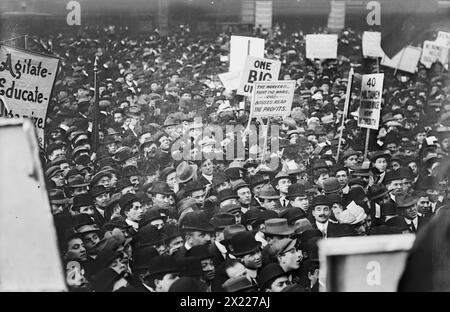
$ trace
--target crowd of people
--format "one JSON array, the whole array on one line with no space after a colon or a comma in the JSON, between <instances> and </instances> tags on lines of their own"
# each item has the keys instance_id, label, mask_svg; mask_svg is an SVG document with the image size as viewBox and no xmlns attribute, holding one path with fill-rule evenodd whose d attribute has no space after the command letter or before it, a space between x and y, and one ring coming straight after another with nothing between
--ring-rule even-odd
<instances>
[{"instance_id":1,"label":"crowd of people","mask_svg":"<svg viewBox=\"0 0 450 312\"><path fill-rule=\"evenodd\" d=\"M361 52L361 32L346 28L339 34L338 58L334 60L310 60L305 58L305 32L286 33L280 26L261 34L265 39L265 57L282 61L279 80L296 80L296 87L290 117L270 118L271 125L278 126L277 151L273 140L251 146L249 136L265 134L260 130L241 132L248 124L249 100L224 87L217 75L228 71L230 33L222 33L208 37L196 35L186 25L164 37L156 30L149 34L137 34L127 29L110 27L83 27L77 35L60 34L33 38L29 48L61 57L61 64L48 111L42 156L48 191L68 287L71 291L230 292L245 291L314 292L325 286L319 278L318 241L335 237L415 233L449 207L450 88L448 68L436 61L429 70L419 63L415 75L381 66L375 59L364 58ZM366 130L357 126L362 74L384 72L383 100L379 129L370 131L368 157L364 157ZM99 106L99 145L93 146L94 86L94 61L98 60ZM347 116L343 116L350 67L356 72Z\"/></svg>"}]
</instances>

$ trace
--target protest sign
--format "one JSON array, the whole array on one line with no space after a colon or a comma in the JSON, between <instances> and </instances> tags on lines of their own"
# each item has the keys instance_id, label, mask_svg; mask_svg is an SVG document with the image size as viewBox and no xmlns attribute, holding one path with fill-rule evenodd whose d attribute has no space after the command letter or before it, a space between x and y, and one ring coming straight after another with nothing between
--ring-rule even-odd
<instances>
[{"instance_id":1,"label":"protest sign","mask_svg":"<svg viewBox=\"0 0 450 312\"><path fill-rule=\"evenodd\" d=\"M366 31L363 33L362 40L362 49L364 57L373 57L375 58L384 56L384 53L381 47L381 33L379 32L374 32Z\"/></svg>"},{"instance_id":2,"label":"protest sign","mask_svg":"<svg viewBox=\"0 0 450 312\"><path fill-rule=\"evenodd\" d=\"M229 72L241 72L245 64L246 58L249 55L264 58L264 39L252 37L238 36L231 36L230 43L230 61Z\"/></svg>"},{"instance_id":3,"label":"protest sign","mask_svg":"<svg viewBox=\"0 0 450 312\"><path fill-rule=\"evenodd\" d=\"M423 49L411 46L408 46L399 51L391 60L388 56L384 55L381 61L381 65L397 69L398 70L402 70L411 73L415 73L417 69L417 65L421 57L422 50Z\"/></svg>"},{"instance_id":4,"label":"protest sign","mask_svg":"<svg viewBox=\"0 0 450 312\"><path fill-rule=\"evenodd\" d=\"M230 72L226 73L223 73L218 75L218 76L222 83L226 90L235 90L239 88L240 82L240 72Z\"/></svg>"},{"instance_id":5,"label":"protest sign","mask_svg":"<svg viewBox=\"0 0 450 312\"><path fill-rule=\"evenodd\" d=\"M309 59L337 59L337 45L338 35L334 34L320 34L314 35L310 34L306 36L306 57Z\"/></svg>"},{"instance_id":6,"label":"protest sign","mask_svg":"<svg viewBox=\"0 0 450 312\"><path fill-rule=\"evenodd\" d=\"M292 103L296 82L292 80L286 81L254 82L252 102L250 113L250 117L267 117L290 116Z\"/></svg>"},{"instance_id":7,"label":"protest sign","mask_svg":"<svg viewBox=\"0 0 450 312\"><path fill-rule=\"evenodd\" d=\"M278 78L281 66L281 62L279 61L255 57L251 56L247 56L246 63L241 75L240 82L240 86L237 92L238 95L251 96L253 93L253 88L254 82L259 81L269 81L278 80Z\"/></svg>"},{"instance_id":8,"label":"protest sign","mask_svg":"<svg viewBox=\"0 0 450 312\"><path fill-rule=\"evenodd\" d=\"M46 186L44 173L41 163L34 125L30 120L8 119L0 118L0 140L2 148L0 155L0 254L0 291L66 291L65 277L58 245L57 235Z\"/></svg>"},{"instance_id":9,"label":"protest sign","mask_svg":"<svg viewBox=\"0 0 450 312\"><path fill-rule=\"evenodd\" d=\"M382 235L335 238L329 238L318 241L320 266L319 280L321 286L319 291L336 292L395 292L399 281L403 272L408 252L411 248L415 239L415 234L404 234L402 235Z\"/></svg>"},{"instance_id":10,"label":"protest sign","mask_svg":"<svg viewBox=\"0 0 450 312\"><path fill-rule=\"evenodd\" d=\"M378 129L380 117L382 95L383 91L383 86L384 74L369 74L362 76L361 97L361 103L359 108L358 125L360 127L372 129Z\"/></svg>"},{"instance_id":11,"label":"protest sign","mask_svg":"<svg viewBox=\"0 0 450 312\"><path fill-rule=\"evenodd\" d=\"M420 62L426 66L424 67L430 68L433 63L437 61L440 57L441 53L441 47L440 47L433 42L431 41L424 41L422 54L421 57Z\"/></svg>"},{"instance_id":12,"label":"protest sign","mask_svg":"<svg viewBox=\"0 0 450 312\"><path fill-rule=\"evenodd\" d=\"M450 49L450 33L441 31L439 31L436 39L435 42L436 45L447 49Z\"/></svg>"},{"instance_id":13,"label":"protest sign","mask_svg":"<svg viewBox=\"0 0 450 312\"><path fill-rule=\"evenodd\" d=\"M59 59L38 54L5 46L0 46L0 117L17 118L31 118L37 130L40 145L43 146L44 134L44 130L47 110L53 86L57 73Z\"/></svg>"}]
</instances>

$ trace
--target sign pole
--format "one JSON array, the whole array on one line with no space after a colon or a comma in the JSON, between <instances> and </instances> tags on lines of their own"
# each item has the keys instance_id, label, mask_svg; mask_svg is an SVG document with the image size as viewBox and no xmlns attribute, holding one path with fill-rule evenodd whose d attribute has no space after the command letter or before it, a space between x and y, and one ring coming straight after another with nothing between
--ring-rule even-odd
<instances>
[{"instance_id":1,"label":"sign pole","mask_svg":"<svg viewBox=\"0 0 450 312\"><path fill-rule=\"evenodd\" d=\"M371 128L367 128L366 135L365 147L364 156L364 160L367 160L368 149L369 145L370 129Z\"/></svg>"},{"instance_id":2,"label":"sign pole","mask_svg":"<svg viewBox=\"0 0 450 312\"><path fill-rule=\"evenodd\" d=\"M342 118L341 126L338 144L338 148L337 152L336 161L338 161L340 153L342 141L343 132L345 120L347 116L349 103L350 99L353 80L354 71L353 67L351 67L349 73L349 79L346 92L346 97L344 106L344 110Z\"/></svg>"},{"instance_id":3,"label":"sign pole","mask_svg":"<svg viewBox=\"0 0 450 312\"><path fill-rule=\"evenodd\" d=\"M94 108L93 122L92 126L93 146L93 152L96 153L97 151L98 146L99 142L99 93L98 74L99 70L98 65L99 60L97 56L96 55L94 66L94 87L95 91Z\"/></svg>"}]
</instances>

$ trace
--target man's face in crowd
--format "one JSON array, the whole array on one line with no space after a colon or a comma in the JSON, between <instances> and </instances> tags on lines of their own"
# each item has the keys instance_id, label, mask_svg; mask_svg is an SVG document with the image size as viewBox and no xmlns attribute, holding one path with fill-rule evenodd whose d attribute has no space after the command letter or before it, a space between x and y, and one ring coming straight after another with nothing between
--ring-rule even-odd
<instances>
[{"instance_id":1,"label":"man's face in crowd","mask_svg":"<svg viewBox=\"0 0 450 312\"><path fill-rule=\"evenodd\" d=\"M88 254L96 254L96 247L100 241L101 240L97 232L90 232L83 235L83 242Z\"/></svg>"},{"instance_id":2,"label":"man's face in crowd","mask_svg":"<svg viewBox=\"0 0 450 312\"><path fill-rule=\"evenodd\" d=\"M163 150L169 150L170 146L170 141L168 137L166 136L164 136L159 139L160 145L160 149Z\"/></svg>"},{"instance_id":3,"label":"man's face in crowd","mask_svg":"<svg viewBox=\"0 0 450 312\"><path fill-rule=\"evenodd\" d=\"M305 197L296 197L292 199L291 200L290 202L293 208L294 207L299 208L306 212L308 210L309 206L309 201L307 196L303 196Z\"/></svg>"},{"instance_id":4,"label":"man's face in crowd","mask_svg":"<svg viewBox=\"0 0 450 312\"><path fill-rule=\"evenodd\" d=\"M143 212L142 204L141 203L136 201L131 204L131 208L126 212L125 213L126 218L130 220L135 222L139 222L142 218Z\"/></svg>"},{"instance_id":5,"label":"man's face in crowd","mask_svg":"<svg viewBox=\"0 0 450 312\"><path fill-rule=\"evenodd\" d=\"M51 203L51 211L53 215L55 215L59 214L63 212L66 205L64 204L57 204Z\"/></svg>"},{"instance_id":6,"label":"man's face in crowd","mask_svg":"<svg viewBox=\"0 0 450 312\"><path fill-rule=\"evenodd\" d=\"M203 203L204 197L204 190L196 190L198 191L193 191L191 195L192 198L195 199L196 203L200 205Z\"/></svg>"},{"instance_id":7,"label":"man's face in crowd","mask_svg":"<svg viewBox=\"0 0 450 312\"><path fill-rule=\"evenodd\" d=\"M401 194L403 190L403 185L402 180L392 180L394 181L390 181L386 186L389 191L392 191L392 194L395 195Z\"/></svg>"},{"instance_id":8,"label":"man's face in crowd","mask_svg":"<svg viewBox=\"0 0 450 312\"><path fill-rule=\"evenodd\" d=\"M118 146L116 142L113 142L106 145L106 146L108 150L108 151L110 154L114 154L115 152L118 148Z\"/></svg>"},{"instance_id":9,"label":"man's face in crowd","mask_svg":"<svg viewBox=\"0 0 450 312\"><path fill-rule=\"evenodd\" d=\"M60 173L56 173L51 179L55 184L57 187L61 187L64 186L65 182L63 172L58 172Z\"/></svg>"},{"instance_id":10,"label":"man's face in crowd","mask_svg":"<svg viewBox=\"0 0 450 312\"><path fill-rule=\"evenodd\" d=\"M418 143L421 144L422 144L426 137L426 133L425 132L421 132L417 134L415 138Z\"/></svg>"},{"instance_id":11,"label":"man's face in crowd","mask_svg":"<svg viewBox=\"0 0 450 312\"><path fill-rule=\"evenodd\" d=\"M323 205L318 205L314 207L312 211L312 214L317 222L322 223L326 223L331 215L331 210L329 206Z\"/></svg>"},{"instance_id":12,"label":"man's face in crowd","mask_svg":"<svg viewBox=\"0 0 450 312\"><path fill-rule=\"evenodd\" d=\"M323 182L324 180L329 178L329 174L327 173L321 173L317 179L316 182L316 184L322 187L323 186Z\"/></svg>"},{"instance_id":13,"label":"man's face in crowd","mask_svg":"<svg viewBox=\"0 0 450 312\"><path fill-rule=\"evenodd\" d=\"M259 197L261 190L264 186L266 184L260 184L253 187L253 193L255 197Z\"/></svg>"},{"instance_id":14,"label":"man's face in crowd","mask_svg":"<svg viewBox=\"0 0 450 312\"><path fill-rule=\"evenodd\" d=\"M97 185L102 185L106 188L108 189L110 186L111 180L109 176L103 176L97 183Z\"/></svg>"},{"instance_id":15,"label":"man's face in crowd","mask_svg":"<svg viewBox=\"0 0 450 312\"><path fill-rule=\"evenodd\" d=\"M245 276L247 275L247 271L245 266L242 263L238 262L236 264L230 267L225 270L226 273L229 278Z\"/></svg>"},{"instance_id":16,"label":"man's face in crowd","mask_svg":"<svg viewBox=\"0 0 450 312\"><path fill-rule=\"evenodd\" d=\"M130 177L129 178L129 179L135 190L135 191L139 190L139 187L140 183L139 176L132 176Z\"/></svg>"},{"instance_id":17,"label":"man's face in crowd","mask_svg":"<svg viewBox=\"0 0 450 312\"><path fill-rule=\"evenodd\" d=\"M422 214L426 214L430 212L430 202L428 196L422 196L418 198L417 206L418 212Z\"/></svg>"},{"instance_id":18,"label":"man's face in crowd","mask_svg":"<svg viewBox=\"0 0 450 312\"><path fill-rule=\"evenodd\" d=\"M348 181L348 176L346 172L346 171L341 170L341 171L336 172L336 177L340 185L343 186L347 185Z\"/></svg>"},{"instance_id":19,"label":"man's face in crowd","mask_svg":"<svg viewBox=\"0 0 450 312\"><path fill-rule=\"evenodd\" d=\"M398 150L397 144L395 143L388 143L386 147L388 151L392 154L395 154Z\"/></svg>"},{"instance_id":20,"label":"man's face in crowd","mask_svg":"<svg viewBox=\"0 0 450 312\"><path fill-rule=\"evenodd\" d=\"M257 269L261 268L262 264L262 254L260 250L256 250L258 251L255 251L242 257L242 262L246 268L253 270L257 270Z\"/></svg>"},{"instance_id":21,"label":"man's face in crowd","mask_svg":"<svg viewBox=\"0 0 450 312\"><path fill-rule=\"evenodd\" d=\"M391 161L391 166L394 171L398 170L401 166L399 162L397 161Z\"/></svg>"},{"instance_id":22,"label":"man's face in crowd","mask_svg":"<svg viewBox=\"0 0 450 312\"><path fill-rule=\"evenodd\" d=\"M292 186L291 180L287 178L281 178L283 179L279 179L277 185L276 184L276 189L280 191L281 194L287 194L288 192L288 188L291 184Z\"/></svg>"},{"instance_id":23,"label":"man's face in crowd","mask_svg":"<svg viewBox=\"0 0 450 312\"><path fill-rule=\"evenodd\" d=\"M206 160L202 163L201 168L202 173L206 175L211 175L213 174L214 166L211 160L207 159L209 160Z\"/></svg>"},{"instance_id":24,"label":"man's face in crowd","mask_svg":"<svg viewBox=\"0 0 450 312\"><path fill-rule=\"evenodd\" d=\"M166 182L172 190L176 189L178 184L176 177L176 172L171 172L173 173L168 174L166 178Z\"/></svg>"},{"instance_id":25,"label":"man's face in crowd","mask_svg":"<svg viewBox=\"0 0 450 312\"><path fill-rule=\"evenodd\" d=\"M80 214L86 214L92 216L94 215L94 211L93 206L83 206L79 208Z\"/></svg>"},{"instance_id":26,"label":"man's face in crowd","mask_svg":"<svg viewBox=\"0 0 450 312\"><path fill-rule=\"evenodd\" d=\"M110 198L109 193L103 193L105 194L101 194L97 196L96 196L94 200L97 207L104 208L106 207L108 202Z\"/></svg>"},{"instance_id":27,"label":"man's face in crowd","mask_svg":"<svg viewBox=\"0 0 450 312\"><path fill-rule=\"evenodd\" d=\"M410 179L404 178L403 177L402 182L403 184L402 189L404 193L408 193L412 191L412 186L413 188L412 181Z\"/></svg>"},{"instance_id":28,"label":"man's face in crowd","mask_svg":"<svg viewBox=\"0 0 450 312\"><path fill-rule=\"evenodd\" d=\"M416 219L418 210L417 208L417 204L415 204L412 206L407 208L403 208L402 211L402 215L406 218L410 220Z\"/></svg>"},{"instance_id":29,"label":"man's face in crowd","mask_svg":"<svg viewBox=\"0 0 450 312\"><path fill-rule=\"evenodd\" d=\"M124 164L123 167L129 166L131 165L137 167L137 157L132 157L128 159L127 159Z\"/></svg>"},{"instance_id":30,"label":"man's face in crowd","mask_svg":"<svg viewBox=\"0 0 450 312\"><path fill-rule=\"evenodd\" d=\"M271 284L269 289L265 290L268 292L280 292L286 287L291 285L291 282L287 276L282 276L277 278L271 283Z\"/></svg>"},{"instance_id":31,"label":"man's face in crowd","mask_svg":"<svg viewBox=\"0 0 450 312\"><path fill-rule=\"evenodd\" d=\"M442 150L447 151L449 151L450 142L450 138L446 138L442 140L441 145Z\"/></svg>"},{"instance_id":32,"label":"man's face in crowd","mask_svg":"<svg viewBox=\"0 0 450 312\"><path fill-rule=\"evenodd\" d=\"M179 274L173 273L166 273L161 280L155 280L155 288L156 292L168 292L170 288L175 281L179 279Z\"/></svg>"},{"instance_id":33,"label":"man's face in crowd","mask_svg":"<svg viewBox=\"0 0 450 312\"><path fill-rule=\"evenodd\" d=\"M201 264L202 270L204 274L204 277L206 281L212 281L215 277L215 267L213 262L212 259L203 259L205 260L201 260Z\"/></svg>"},{"instance_id":34,"label":"man's face in crowd","mask_svg":"<svg viewBox=\"0 0 450 312\"><path fill-rule=\"evenodd\" d=\"M130 73L126 75L125 80L128 82L132 82L134 79L134 75L131 73Z\"/></svg>"},{"instance_id":35,"label":"man's face in crowd","mask_svg":"<svg viewBox=\"0 0 450 312\"><path fill-rule=\"evenodd\" d=\"M246 187L241 187L241 188L237 190L237 194L239 197L239 202L243 205L249 205L251 201L251 193L250 188Z\"/></svg>"},{"instance_id":36,"label":"man's face in crowd","mask_svg":"<svg viewBox=\"0 0 450 312\"><path fill-rule=\"evenodd\" d=\"M344 164L347 168L351 168L357 165L358 159L357 155L351 155L351 156L347 158L344 160Z\"/></svg>"},{"instance_id":37,"label":"man's face in crowd","mask_svg":"<svg viewBox=\"0 0 450 312\"><path fill-rule=\"evenodd\" d=\"M72 260L82 261L86 261L87 257L87 254L86 249L83 242L81 238L74 238L70 240L69 240L67 244L67 250L66 255L65 255L67 259Z\"/></svg>"},{"instance_id":38,"label":"man's face in crowd","mask_svg":"<svg viewBox=\"0 0 450 312\"><path fill-rule=\"evenodd\" d=\"M263 208L270 210L275 210L277 205L276 201L278 200L274 199L264 199L262 205L263 203Z\"/></svg>"},{"instance_id":39,"label":"man's face in crowd","mask_svg":"<svg viewBox=\"0 0 450 312\"><path fill-rule=\"evenodd\" d=\"M207 232L195 231L194 231L188 236L187 240L191 246L195 246L202 245L210 244L211 240L211 234Z\"/></svg>"},{"instance_id":40,"label":"man's face in crowd","mask_svg":"<svg viewBox=\"0 0 450 312\"><path fill-rule=\"evenodd\" d=\"M430 202L434 203L438 201L439 191L436 189L427 189L428 199L429 197Z\"/></svg>"},{"instance_id":41,"label":"man's face in crowd","mask_svg":"<svg viewBox=\"0 0 450 312\"><path fill-rule=\"evenodd\" d=\"M278 260L281 266L287 271L297 270L300 266L300 264L303 258L302 251L297 249L296 247L291 248L291 249L284 252L278 256Z\"/></svg>"},{"instance_id":42,"label":"man's face in crowd","mask_svg":"<svg viewBox=\"0 0 450 312\"><path fill-rule=\"evenodd\" d=\"M168 251L169 255L171 255L175 253L177 251L183 246L184 242L183 238L180 236L178 236L170 241L168 245Z\"/></svg>"},{"instance_id":43,"label":"man's face in crowd","mask_svg":"<svg viewBox=\"0 0 450 312\"><path fill-rule=\"evenodd\" d=\"M376 168L381 172L385 172L387 167L387 163L386 159L381 157L382 158L378 158L375 160L374 167Z\"/></svg>"}]
</instances>

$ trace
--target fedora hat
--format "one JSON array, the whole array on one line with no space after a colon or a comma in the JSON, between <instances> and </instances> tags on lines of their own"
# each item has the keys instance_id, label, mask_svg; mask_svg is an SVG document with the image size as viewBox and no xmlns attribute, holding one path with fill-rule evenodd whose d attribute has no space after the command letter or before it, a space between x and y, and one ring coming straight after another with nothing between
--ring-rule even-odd
<instances>
[{"instance_id":1,"label":"fedora hat","mask_svg":"<svg viewBox=\"0 0 450 312\"><path fill-rule=\"evenodd\" d=\"M268 183L269 184L264 185L260 192L259 198L264 199L279 199L280 197L278 193L275 190L272 185Z\"/></svg>"},{"instance_id":2,"label":"fedora hat","mask_svg":"<svg viewBox=\"0 0 450 312\"><path fill-rule=\"evenodd\" d=\"M79 174L75 174L75 175L68 177L67 182L68 180L66 187L69 188L75 188L88 186L90 184L87 182L85 182L84 178Z\"/></svg>"},{"instance_id":3,"label":"fedora hat","mask_svg":"<svg viewBox=\"0 0 450 312\"><path fill-rule=\"evenodd\" d=\"M218 193L218 199L219 203L220 203L228 199L233 199L231 198L237 199L239 198L235 191L231 189L227 188L228 189L224 189L219 192Z\"/></svg>"},{"instance_id":4,"label":"fedora hat","mask_svg":"<svg viewBox=\"0 0 450 312\"><path fill-rule=\"evenodd\" d=\"M368 193L368 197L370 201L372 201L381 198L390 193L389 189L388 191L385 185L378 183L379 184L375 184L369 187Z\"/></svg>"},{"instance_id":5,"label":"fedora hat","mask_svg":"<svg viewBox=\"0 0 450 312\"><path fill-rule=\"evenodd\" d=\"M287 219L283 218L271 218L273 219L269 219L264 222L265 228L262 232L265 234L272 235L278 235L282 236L286 235L291 235L294 233L294 229L291 227L289 227Z\"/></svg>"},{"instance_id":6,"label":"fedora hat","mask_svg":"<svg viewBox=\"0 0 450 312\"><path fill-rule=\"evenodd\" d=\"M205 186L201 183L198 181L189 181L186 185L185 193L186 195L190 195L191 193L196 191L203 190Z\"/></svg>"},{"instance_id":7,"label":"fedora hat","mask_svg":"<svg viewBox=\"0 0 450 312\"><path fill-rule=\"evenodd\" d=\"M288 179L293 183L295 182L293 177L286 172L284 171L280 171L280 172L276 174L272 182L275 186L277 184L280 179Z\"/></svg>"},{"instance_id":8,"label":"fedora hat","mask_svg":"<svg viewBox=\"0 0 450 312\"><path fill-rule=\"evenodd\" d=\"M103 185L95 185L90 191L91 197L94 198L98 196L109 192L107 190Z\"/></svg>"},{"instance_id":9,"label":"fedora hat","mask_svg":"<svg viewBox=\"0 0 450 312\"><path fill-rule=\"evenodd\" d=\"M350 148L344 152L343 157L344 160L351 156L355 155L359 155L360 152L356 151L351 148Z\"/></svg>"},{"instance_id":10,"label":"fedora hat","mask_svg":"<svg viewBox=\"0 0 450 312\"><path fill-rule=\"evenodd\" d=\"M302 218L304 219L299 219L294 223L294 227L295 233L297 236L308 230L312 230L313 228L311 222L306 218Z\"/></svg>"},{"instance_id":11,"label":"fedora hat","mask_svg":"<svg viewBox=\"0 0 450 312\"><path fill-rule=\"evenodd\" d=\"M299 183L294 183L288 187L288 193L286 197L289 198L302 197L306 197L306 194L305 187L303 184Z\"/></svg>"},{"instance_id":12,"label":"fedora hat","mask_svg":"<svg viewBox=\"0 0 450 312\"><path fill-rule=\"evenodd\" d=\"M311 208L315 209L314 208L315 206L322 205L331 206L331 204L327 196L323 195L319 195L314 197L311 204Z\"/></svg>"},{"instance_id":13,"label":"fedora hat","mask_svg":"<svg viewBox=\"0 0 450 312\"><path fill-rule=\"evenodd\" d=\"M216 231L219 230L224 230L227 226L236 224L236 220L234 215L230 213L217 213L219 214L214 215L212 219L211 218L211 223Z\"/></svg>"},{"instance_id":14,"label":"fedora hat","mask_svg":"<svg viewBox=\"0 0 450 312\"><path fill-rule=\"evenodd\" d=\"M246 187L250 187L251 186L242 179L241 179L237 180L237 181L233 183L233 190L237 192L240 188Z\"/></svg>"},{"instance_id":15,"label":"fedora hat","mask_svg":"<svg viewBox=\"0 0 450 312\"><path fill-rule=\"evenodd\" d=\"M245 225L250 224L250 225L255 221L256 221L261 214L262 210L263 211L265 210L260 207L252 207L244 213L241 218L241 224Z\"/></svg>"},{"instance_id":16,"label":"fedora hat","mask_svg":"<svg viewBox=\"0 0 450 312\"><path fill-rule=\"evenodd\" d=\"M211 225L205 212L201 211L193 211L187 213L182 220L181 225L181 229L185 231L192 231L209 232L213 232L214 230L213 226Z\"/></svg>"},{"instance_id":17,"label":"fedora hat","mask_svg":"<svg viewBox=\"0 0 450 312\"><path fill-rule=\"evenodd\" d=\"M161 231L164 236L164 240L166 243L166 244L170 243L170 241L177 237L183 237L183 236L179 229L178 225L171 223L168 223L164 224L161 230Z\"/></svg>"},{"instance_id":18,"label":"fedora hat","mask_svg":"<svg viewBox=\"0 0 450 312\"><path fill-rule=\"evenodd\" d=\"M383 183L386 184L392 181L397 180L402 180L398 171L387 171L383 179Z\"/></svg>"},{"instance_id":19,"label":"fedora hat","mask_svg":"<svg viewBox=\"0 0 450 312\"><path fill-rule=\"evenodd\" d=\"M127 160L133 157L137 156L137 154L133 152L133 151L130 147L126 146L120 148L114 153L113 160L116 161L118 163L123 163Z\"/></svg>"},{"instance_id":20,"label":"fedora hat","mask_svg":"<svg viewBox=\"0 0 450 312\"><path fill-rule=\"evenodd\" d=\"M286 276L287 274L281 267L278 263L270 263L268 264L262 268L257 277L257 281L260 288L260 289L264 289L269 287L269 282L271 282L277 278L282 276Z\"/></svg>"},{"instance_id":21,"label":"fedora hat","mask_svg":"<svg viewBox=\"0 0 450 312\"><path fill-rule=\"evenodd\" d=\"M245 171L245 169L241 164L239 161L233 160L229 165L224 171L225 175L229 175L231 169L237 169L241 171Z\"/></svg>"},{"instance_id":22,"label":"fedora hat","mask_svg":"<svg viewBox=\"0 0 450 312\"><path fill-rule=\"evenodd\" d=\"M250 179L250 183L252 187L254 187L261 184L265 184L269 181L265 179L264 178L261 174L256 173L258 174L253 175Z\"/></svg>"},{"instance_id":23,"label":"fedora hat","mask_svg":"<svg viewBox=\"0 0 450 312\"><path fill-rule=\"evenodd\" d=\"M261 249L261 242L256 241L253 233L246 231L242 231L233 235L229 241L228 247L231 254L237 257L243 256Z\"/></svg>"},{"instance_id":24,"label":"fedora hat","mask_svg":"<svg viewBox=\"0 0 450 312\"><path fill-rule=\"evenodd\" d=\"M163 244L164 240L164 236L163 236L161 231L155 226L150 224L147 224L147 225L140 227L135 237L137 242L138 247L156 246L159 245Z\"/></svg>"},{"instance_id":25,"label":"fedora hat","mask_svg":"<svg viewBox=\"0 0 450 312\"><path fill-rule=\"evenodd\" d=\"M183 161L177 166L176 170L176 174L178 182L183 183L184 183L192 179L195 175L198 168L198 166L194 164L191 165L187 163L189 162Z\"/></svg>"},{"instance_id":26,"label":"fedora hat","mask_svg":"<svg viewBox=\"0 0 450 312\"><path fill-rule=\"evenodd\" d=\"M289 225L293 225L298 219L306 218L306 214L302 209L293 207L292 207L285 209L280 215L280 217L286 219Z\"/></svg>"},{"instance_id":27,"label":"fedora hat","mask_svg":"<svg viewBox=\"0 0 450 312\"><path fill-rule=\"evenodd\" d=\"M223 289L227 292L245 292L252 291L250 290L256 291L256 287L252 283L246 276L239 276L237 277L232 277L225 281L226 282L222 284Z\"/></svg>"},{"instance_id":28,"label":"fedora hat","mask_svg":"<svg viewBox=\"0 0 450 312\"><path fill-rule=\"evenodd\" d=\"M246 231L245 227L241 224L232 224L234 225L229 225L224 228L223 233L224 239L220 241L221 244L225 246L227 246L230 242L231 238L236 234L242 232L246 232Z\"/></svg>"},{"instance_id":29,"label":"fedora hat","mask_svg":"<svg viewBox=\"0 0 450 312\"><path fill-rule=\"evenodd\" d=\"M398 194L400 195L396 195L395 200L398 208L408 208L416 204L418 200L418 198L417 197L406 194Z\"/></svg>"},{"instance_id":30,"label":"fedora hat","mask_svg":"<svg viewBox=\"0 0 450 312\"><path fill-rule=\"evenodd\" d=\"M89 206L93 206L94 204L90 194L84 193L82 194L81 194L74 196L73 201L73 206L71 207L75 208Z\"/></svg>"},{"instance_id":31,"label":"fedora hat","mask_svg":"<svg viewBox=\"0 0 450 312\"><path fill-rule=\"evenodd\" d=\"M338 192L342 190L344 186L341 185L336 177L329 177L323 181L323 189L325 194L328 194Z\"/></svg>"},{"instance_id":32,"label":"fedora hat","mask_svg":"<svg viewBox=\"0 0 450 312\"><path fill-rule=\"evenodd\" d=\"M82 213L73 217L73 228L76 233L80 234L84 234L89 232L100 231L100 229L98 225L92 217L86 214Z\"/></svg>"},{"instance_id":33,"label":"fedora hat","mask_svg":"<svg viewBox=\"0 0 450 312\"><path fill-rule=\"evenodd\" d=\"M160 255L155 257L150 260L148 265L149 273L149 277L152 277L158 275L163 275L169 273L173 273L180 272L181 270L176 260L173 256L169 255Z\"/></svg>"}]
</instances>

